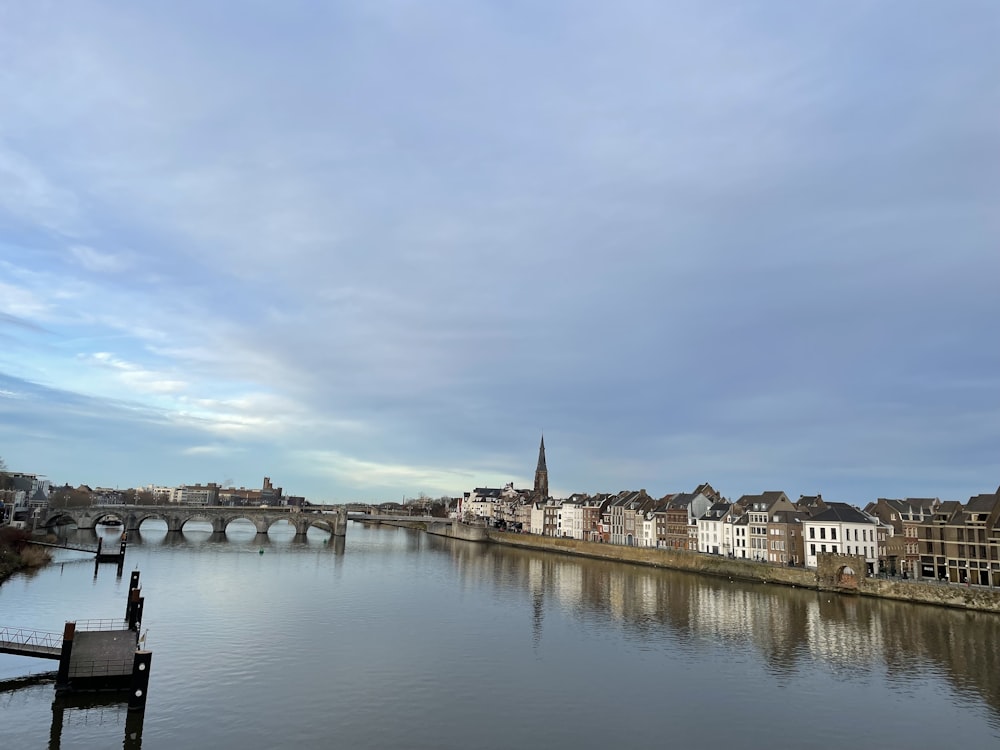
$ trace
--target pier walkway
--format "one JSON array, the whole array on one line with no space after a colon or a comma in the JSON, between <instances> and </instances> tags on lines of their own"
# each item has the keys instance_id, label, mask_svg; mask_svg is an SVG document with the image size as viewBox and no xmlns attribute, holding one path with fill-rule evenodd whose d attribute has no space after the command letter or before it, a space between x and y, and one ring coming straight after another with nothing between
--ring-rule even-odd
<instances>
[{"instance_id":1,"label":"pier walkway","mask_svg":"<svg viewBox=\"0 0 1000 750\"><path fill-rule=\"evenodd\" d=\"M57 633L16 627L0 626L0 653L7 653L16 655L59 660L61 654L63 637L61 633Z\"/></svg>"}]
</instances>

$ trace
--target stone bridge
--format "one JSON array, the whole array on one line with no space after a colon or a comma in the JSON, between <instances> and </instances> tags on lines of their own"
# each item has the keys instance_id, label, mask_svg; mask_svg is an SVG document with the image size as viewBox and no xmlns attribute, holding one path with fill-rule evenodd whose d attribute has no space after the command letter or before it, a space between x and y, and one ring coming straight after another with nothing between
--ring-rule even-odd
<instances>
[{"instance_id":1,"label":"stone bridge","mask_svg":"<svg viewBox=\"0 0 1000 750\"><path fill-rule=\"evenodd\" d=\"M258 534L266 534L271 526L278 521L287 521L294 526L296 535L305 535L312 525L339 537L346 537L347 519L346 507L340 506L310 506L308 510L291 507L190 506L184 505L153 506L148 505L107 505L76 508L50 508L42 524L47 528L72 523L83 529L91 529L104 520L116 519L122 521L125 531L137 531L143 522L151 518L166 521L168 532L180 532L188 521L203 521L211 524L213 533L223 533L233 520L247 520L254 524Z\"/></svg>"}]
</instances>

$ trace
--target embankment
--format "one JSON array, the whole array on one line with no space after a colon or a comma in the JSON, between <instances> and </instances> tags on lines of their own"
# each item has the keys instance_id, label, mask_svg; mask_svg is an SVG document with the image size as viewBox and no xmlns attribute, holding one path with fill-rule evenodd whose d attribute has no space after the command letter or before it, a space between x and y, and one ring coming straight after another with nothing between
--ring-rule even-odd
<instances>
[{"instance_id":1,"label":"embankment","mask_svg":"<svg viewBox=\"0 0 1000 750\"><path fill-rule=\"evenodd\" d=\"M0 529L0 584L15 573L24 570L41 567L51 561L51 555L45 550L27 545L26 540L30 537L25 532L9 528Z\"/></svg>"},{"instance_id":2,"label":"embankment","mask_svg":"<svg viewBox=\"0 0 1000 750\"><path fill-rule=\"evenodd\" d=\"M864 561L856 556L827 555L817 570L762 564L749 561L677 550L654 549L590 542L572 539L508 533L489 529L487 533L489 541L510 546L665 568L728 578L861 595L971 610L1000 613L1000 593L995 590L947 584L889 580L845 575L844 570L864 570Z\"/></svg>"}]
</instances>

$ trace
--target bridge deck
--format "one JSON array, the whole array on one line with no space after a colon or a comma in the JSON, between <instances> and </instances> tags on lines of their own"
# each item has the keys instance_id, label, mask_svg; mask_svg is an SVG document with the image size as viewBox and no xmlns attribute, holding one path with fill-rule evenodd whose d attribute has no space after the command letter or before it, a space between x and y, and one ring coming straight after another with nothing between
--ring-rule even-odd
<instances>
[{"instance_id":1,"label":"bridge deck","mask_svg":"<svg viewBox=\"0 0 1000 750\"><path fill-rule=\"evenodd\" d=\"M61 654L62 638L61 634L15 627L0 627L0 652L23 656L53 659L59 659Z\"/></svg>"},{"instance_id":2,"label":"bridge deck","mask_svg":"<svg viewBox=\"0 0 1000 750\"><path fill-rule=\"evenodd\" d=\"M61 655L61 648L57 648L37 646L24 646L0 641L0 653L5 653L15 655L58 660Z\"/></svg>"},{"instance_id":3,"label":"bridge deck","mask_svg":"<svg viewBox=\"0 0 1000 750\"><path fill-rule=\"evenodd\" d=\"M28 540L27 543L39 546L61 549L65 549L89 553L90 554L96 554L98 546L94 545L93 546L80 544L73 545L69 544L57 544L38 541Z\"/></svg>"}]
</instances>

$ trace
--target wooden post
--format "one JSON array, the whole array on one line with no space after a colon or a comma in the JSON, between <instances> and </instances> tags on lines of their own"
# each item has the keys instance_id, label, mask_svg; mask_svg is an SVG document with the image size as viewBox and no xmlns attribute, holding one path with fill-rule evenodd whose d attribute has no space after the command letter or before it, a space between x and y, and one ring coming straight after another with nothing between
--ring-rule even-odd
<instances>
[{"instance_id":1,"label":"wooden post","mask_svg":"<svg viewBox=\"0 0 1000 750\"><path fill-rule=\"evenodd\" d=\"M67 692L70 688L69 677L69 670L75 631L75 621L65 622L64 629L62 646L55 688L57 693Z\"/></svg>"},{"instance_id":2,"label":"wooden post","mask_svg":"<svg viewBox=\"0 0 1000 750\"><path fill-rule=\"evenodd\" d=\"M143 650L136 650L134 657L131 685L128 704L128 711L143 711L146 703L151 662L151 651Z\"/></svg>"}]
</instances>

